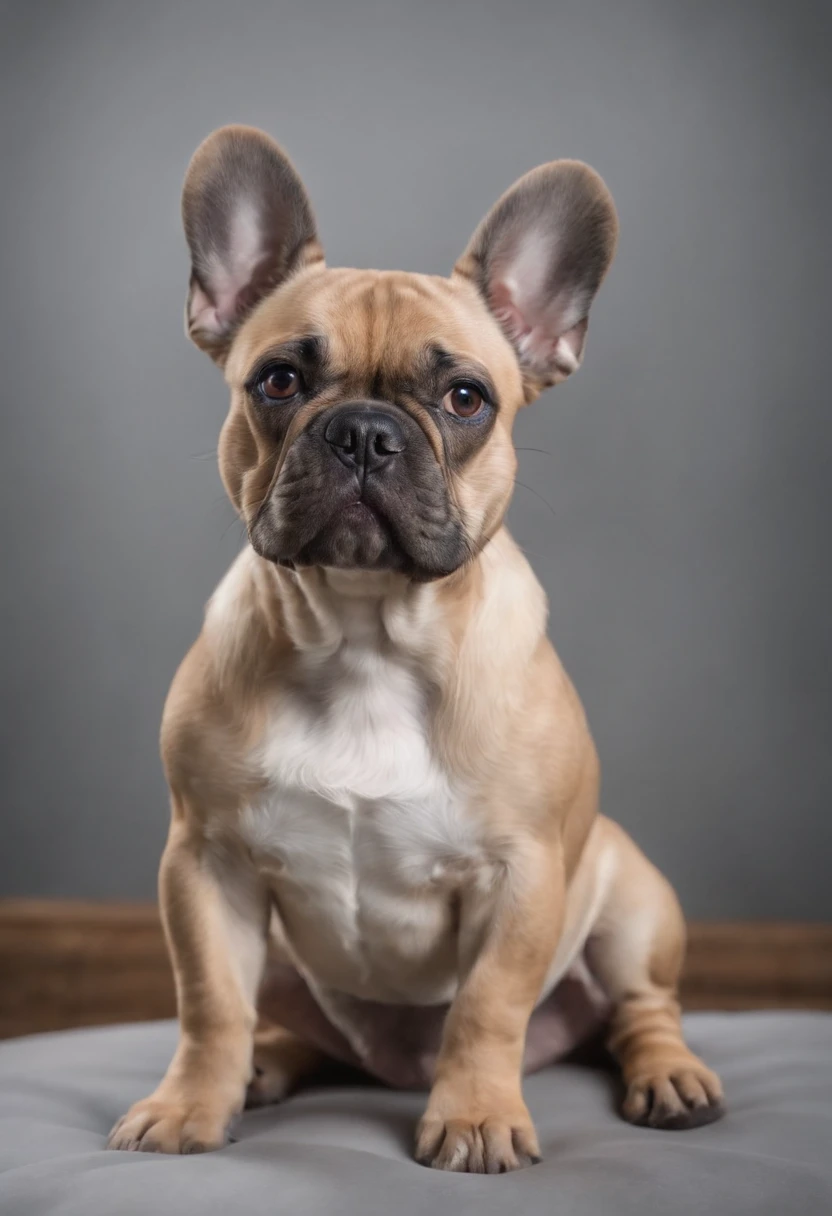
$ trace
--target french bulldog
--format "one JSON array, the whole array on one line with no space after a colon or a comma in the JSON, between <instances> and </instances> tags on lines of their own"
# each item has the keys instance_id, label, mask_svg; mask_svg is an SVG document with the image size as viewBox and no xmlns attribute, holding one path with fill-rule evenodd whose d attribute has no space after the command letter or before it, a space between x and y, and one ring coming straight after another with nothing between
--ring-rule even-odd
<instances>
[{"instance_id":1,"label":"french bulldog","mask_svg":"<svg viewBox=\"0 0 832 1216\"><path fill-rule=\"evenodd\" d=\"M499 198L448 276L326 267L308 194L284 151L257 129L231 125L212 134L195 153L184 184L183 217L192 266L186 318L188 334L223 369L232 399L218 449L222 479L249 541L208 602L201 633L174 679L164 712L161 750L172 797L172 823L160 870L160 904L176 982L181 1038L164 1080L114 1126L110 1147L179 1153L217 1149L243 1105L281 1100L331 1058L360 1067L390 1085L430 1090L414 1141L417 1161L438 1169L499 1174L539 1160L540 1146L521 1088L524 1073L551 1063L601 1028L623 1074L623 1118L657 1128L690 1128L722 1113L721 1082L684 1043L677 993L686 930L674 891L620 827L598 813L599 764L581 704L547 637L545 593L503 523L517 471L511 429L517 411L579 368L584 352L590 306L612 260L617 237L615 206L602 179L582 162L558 160L530 171Z\"/></svg>"}]
</instances>

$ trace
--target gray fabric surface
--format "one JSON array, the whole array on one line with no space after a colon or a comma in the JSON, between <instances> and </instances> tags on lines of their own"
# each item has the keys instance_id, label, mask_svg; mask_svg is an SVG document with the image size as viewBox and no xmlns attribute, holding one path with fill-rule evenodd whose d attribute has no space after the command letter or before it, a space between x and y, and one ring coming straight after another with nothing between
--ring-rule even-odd
<instances>
[{"instance_id":1,"label":"gray fabric surface","mask_svg":"<svg viewBox=\"0 0 832 1216\"><path fill-rule=\"evenodd\" d=\"M828 1216L832 1211L832 1014L703 1014L686 1019L690 1042L724 1077L729 1111L723 1122L690 1132L661 1132L629 1127L614 1114L615 1081L605 1072L564 1064L528 1079L525 1092L540 1134L544 1162L525 1171L496 1177L445 1174L420 1167L409 1158L413 1129L424 1100L421 1095L346 1085L307 1090L278 1106L247 1113L235 1128L236 1141L220 1152L192 1158L104 1151L105 1133L132 1101L148 1093L164 1071L176 1037L172 1022L40 1036L0 1044L0 1211L5 1216L216 1216L329 1216L491 1215L622 1216L745 1216Z\"/></svg>"}]
</instances>

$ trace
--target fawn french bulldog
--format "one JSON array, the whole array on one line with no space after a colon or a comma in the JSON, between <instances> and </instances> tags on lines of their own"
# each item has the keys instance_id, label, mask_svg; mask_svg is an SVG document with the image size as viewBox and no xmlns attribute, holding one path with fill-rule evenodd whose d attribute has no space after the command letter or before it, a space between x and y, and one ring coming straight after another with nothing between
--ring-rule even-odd
<instances>
[{"instance_id":1,"label":"fawn french bulldog","mask_svg":"<svg viewBox=\"0 0 832 1216\"><path fill-rule=\"evenodd\" d=\"M232 396L218 451L224 486L247 528L249 542L208 603L202 632L176 675L164 712L161 748L172 797L172 824L160 871L160 903L176 981L181 1034L173 1061L155 1093L134 1105L110 1133L111 1148L188 1152L219 1148L242 1105L280 1100L329 1057L356 1064L390 1084L431 1090L416 1135L416 1158L438 1169L499 1173L536 1160L541 1150L521 1089L523 1072L548 1064L602 1026L624 1076L624 1118L654 1127L691 1128L721 1114L721 1083L683 1042L676 990L684 948L684 922L672 889L621 829L598 813L598 761L580 702L547 638L545 594L502 523L516 475L511 426L517 410L579 367L584 351L590 305L612 259L618 228L613 202L602 180L583 163L556 160L521 177L485 217L449 277L326 267L305 188L282 150L261 132L236 125L216 132L197 150L186 176L182 215L193 264L186 324L191 338L222 367Z\"/></svg>"}]
</instances>

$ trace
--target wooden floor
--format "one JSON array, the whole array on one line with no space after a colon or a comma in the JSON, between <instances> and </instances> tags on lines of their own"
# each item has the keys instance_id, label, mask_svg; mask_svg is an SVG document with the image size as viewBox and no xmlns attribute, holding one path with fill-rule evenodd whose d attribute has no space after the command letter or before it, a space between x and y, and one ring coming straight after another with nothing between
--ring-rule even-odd
<instances>
[{"instance_id":1,"label":"wooden floor","mask_svg":"<svg viewBox=\"0 0 832 1216\"><path fill-rule=\"evenodd\" d=\"M73 1027L168 1017L174 1014L173 986L156 906L139 904L9 900L0 902L0 1037ZM688 958L683 988L683 1003L687 1009L832 1008L832 925L763 922L745 923L701 922L690 925Z\"/></svg>"}]
</instances>

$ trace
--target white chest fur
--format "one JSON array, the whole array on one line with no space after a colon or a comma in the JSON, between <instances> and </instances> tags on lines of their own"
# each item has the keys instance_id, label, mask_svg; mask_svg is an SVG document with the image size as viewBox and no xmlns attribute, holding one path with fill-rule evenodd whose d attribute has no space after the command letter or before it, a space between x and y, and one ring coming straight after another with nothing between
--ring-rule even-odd
<instances>
[{"instance_id":1,"label":"white chest fur","mask_svg":"<svg viewBox=\"0 0 832 1216\"><path fill-rule=\"evenodd\" d=\"M300 960L320 983L374 999L428 1002L451 996L456 948L448 878L480 858L475 821L466 814L465 799L439 767L429 745L426 714L427 688L410 663L389 644L373 606L359 601L345 608L343 641L334 655L304 659L300 681L280 694L259 759L269 787L266 797L243 813L242 829L253 854L272 875L288 938Z\"/></svg>"}]
</instances>

